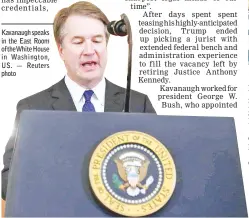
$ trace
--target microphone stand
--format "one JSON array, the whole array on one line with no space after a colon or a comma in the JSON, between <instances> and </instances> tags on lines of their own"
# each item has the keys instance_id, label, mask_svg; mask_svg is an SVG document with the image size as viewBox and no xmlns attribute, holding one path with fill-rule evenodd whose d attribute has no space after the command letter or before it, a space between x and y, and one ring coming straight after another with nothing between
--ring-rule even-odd
<instances>
[{"instance_id":1,"label":"microphone stand","mask_svg":"<svg viewBox=\"0 0 249 218\"><path fill-rule=\"evenodd\" d=\"M130 101L131 83L131 77L132 59L132 33L130 23L127 16L124 14L122 14L121 17L126 25L127 33L128 39L127 37L128 45L128 67L127 80L127 84L125 98L124 112L129 113L130 107Z\"/></svg>"}]
</instances>

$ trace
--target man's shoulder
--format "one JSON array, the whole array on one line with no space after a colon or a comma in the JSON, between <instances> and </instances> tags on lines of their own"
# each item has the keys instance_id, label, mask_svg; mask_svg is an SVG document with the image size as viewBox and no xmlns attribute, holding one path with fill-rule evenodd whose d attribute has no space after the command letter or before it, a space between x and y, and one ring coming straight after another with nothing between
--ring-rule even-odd
<instances>
[{"instance_id":1,"label":"man's shoulder","mask_svg":"<svg viewBox=\"0 0 249 218\"><path fill-rule=\"evenodd\" d=\"M49 95L53 89L53 86L55 85L50 86L50 87L36 93L26 97L20 100L20 102L29 102L36 101L38 99L45 97Z\"/></svg>"},{"instance_id":2,"label":"man's shoulder","mask_svg":"<svg viewBox=\"0 0 249 218\"><path fill-rule=\"evenodd\" d=\"M126 88L124 88L118 85L113 83L108 80L105 81L107 81L107 85L113 89L116 89L114 90L118 93L124 93L122 94L126 93ZM144 98L142 99L146 98L147 95L137 91L133 89L130 90L130 95L135 98Z\"/></svg>"},{"instance_id":3,"label":"man's shoulder","mask_svg":"<svg viewBox=\"0 0 249 218\"><path fill-rule=\"evenodd\" d=\"M17 108L21 106L23 106L27 108L33 109L37 109L41 108L41 109L50 103L49 99L51 99L51 94L55 89L56 86L58 86L58 84L62 83L62 80L60 80L60 81L41 91L24 98L19 101L17 105Z\"/></svg>"},{"instance_id":4,"label":"man's shoulder","mask_svg":"<svg viewBox=\"0 0 249 218\"><path fill-rule=\"evenodd\" d=\"M156 112L147 95L137 91L133 90L131 90L130 93L130 111L138 113L156 113ZM125 95L126 93L126 89L115 84L114 84L107 80L107 90L106 88L107 93L107 97L109 97L113 95L117 97L114 98L118 98L124 101L126 97Z\"/></svg>"}]
</instances>

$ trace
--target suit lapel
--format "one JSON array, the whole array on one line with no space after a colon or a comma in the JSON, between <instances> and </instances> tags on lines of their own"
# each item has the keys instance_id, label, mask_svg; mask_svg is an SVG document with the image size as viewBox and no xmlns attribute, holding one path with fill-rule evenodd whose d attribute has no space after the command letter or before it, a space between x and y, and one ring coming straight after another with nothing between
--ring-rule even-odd
<instances>
[{"instance_id":1,"label":"suit lapel","mask_svg":"<svg viewBox=\"0 0 249 218\"><path fill-rule=\"evenodd\" d=\"M56 84L55 84L51 93L51 95L54 100L54 101L52 104L52 108L55 110L63 110L72 111L76 111L76 108L72 99L72 98L64 81L64 77L63 79Z\"/></svg>"},{"instance_id":2,"label":"suit lapel","mask_svg":"<svg viewBox=\"0 0 249 218\"><path fill-rule=\"evenodd\" d=\"M107 80L106 81L106 85L105 102L105 107L104 111L107 112L122 112L124 108L124 101L125 93L124 89L114 84Z\"/></svg>"},{"instance_id":3,"label":"suit lapel","mask_svg":"<svg viewBox=\"0 0 249 218\"><path fill-rule=\"evenodd\" d=\"M124 107L125 89L122 88L114 84L107 80L106 79L105 102L105 106L104 111L107 112L122 112L124 109ZM65 83L63 77L63 79L53 86L53 88L51 92L51 96L54 100L52 104L52 108L55 110L59 110L76 111L76 108L73 101L68 89Z\"/></svg>"}]
</instances>

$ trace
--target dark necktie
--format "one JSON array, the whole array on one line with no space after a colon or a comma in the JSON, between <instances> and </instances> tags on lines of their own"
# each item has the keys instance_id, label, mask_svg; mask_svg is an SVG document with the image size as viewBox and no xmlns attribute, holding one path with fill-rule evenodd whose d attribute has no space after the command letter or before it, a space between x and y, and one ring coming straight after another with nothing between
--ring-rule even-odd
<instances>
[{"instance_id":1,"label":"dark necktie","mask_svg":"<svg viewBox=\"0 0 249 218\"><path fill-rule=\"evenodd\" d=\"M82 109L83 112L95 112L95 110L94 106L91 101L91 98L94 92L91 90L86 90L83 95L85 99L85 102Z\"/></svg>"}]
</instances>

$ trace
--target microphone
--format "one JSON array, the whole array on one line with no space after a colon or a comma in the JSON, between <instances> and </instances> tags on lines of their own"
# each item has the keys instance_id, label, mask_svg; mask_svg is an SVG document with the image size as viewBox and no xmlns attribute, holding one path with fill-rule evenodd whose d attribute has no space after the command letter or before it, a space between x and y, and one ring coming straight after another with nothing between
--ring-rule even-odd
<instances>
[{"instance_id":1,"label":"microphone","mask_svg":"<svg viewBox=\"0 0 249 218\"><path fill-rule=\"evenodd\" d=\"M117 21L113 21L108 24L107 27L108 32L113 35L118 36L126 36L127 34L128 49L129 53L128 54L128 67L127 80L127 84L124 102L124 108L123 112L128 113L130 112L130 103L131 83L131 78L132 58L132 33L130 23L128 18L125 13L121 15L121 20Z\"/></svg>"},{"instance_id":2,"label":"microphone","mask_svg":"<svg viewBox=\"0 0 249 218\"><path fill-rule=\"evenodd\" d=\"M127 30L126 25L123 19L118 21L113 21L108 24L107 27L108 32L113 35L118 36L126 36L127 34Z\"/></svg>"}]
</instances>

